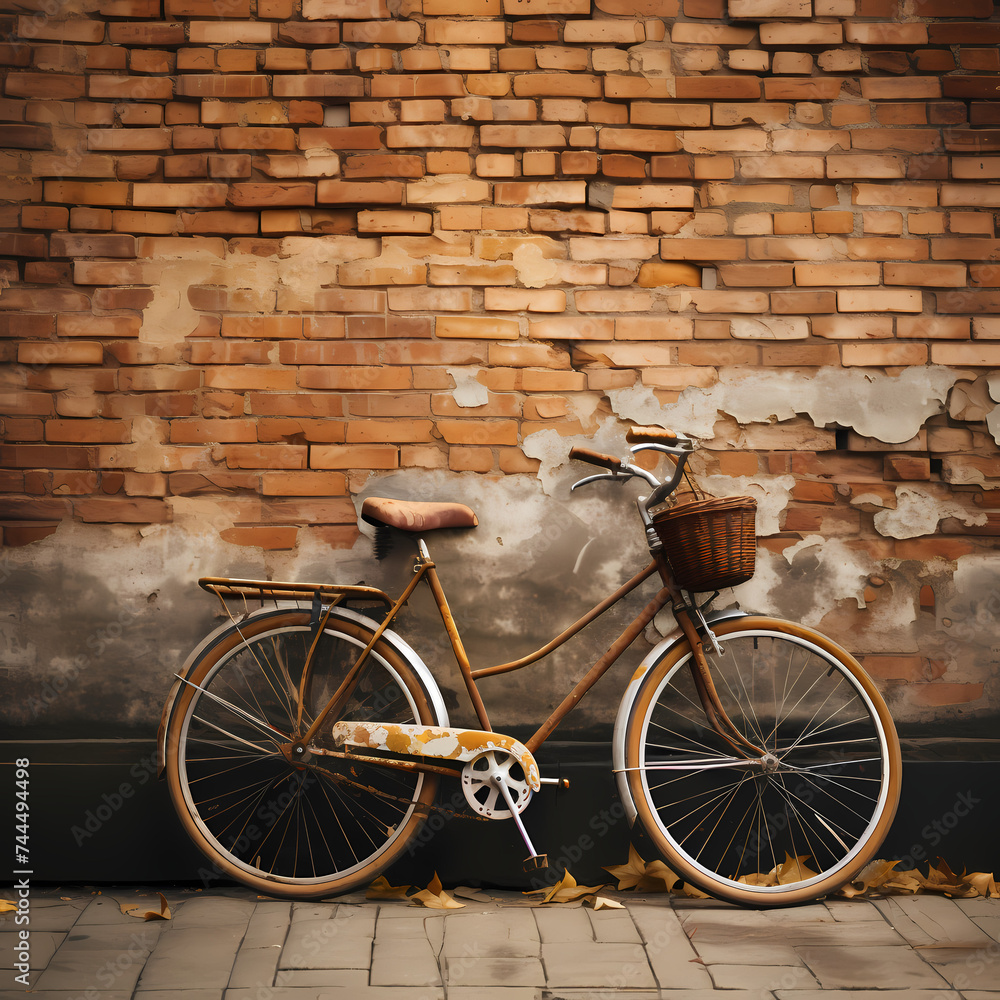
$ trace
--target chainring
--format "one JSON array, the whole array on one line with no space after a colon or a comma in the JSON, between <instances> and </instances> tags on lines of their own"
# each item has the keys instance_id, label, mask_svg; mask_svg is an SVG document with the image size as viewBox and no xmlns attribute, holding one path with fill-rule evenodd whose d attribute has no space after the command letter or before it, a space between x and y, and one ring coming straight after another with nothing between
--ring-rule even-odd
<instances>
[{"instance_id":1,"label":"chainring","mask_svg":"<svg viewBox=\"0 0 1000 1000\"><path fill-rule=\"evenodd\" d=\"M508 819L513 815L501 790L501 784L507 787L518 814L523 812L532 797L532 791L525 778L524 773L517 758L503 750L486 750L465 764L462 771L462 787L467 803L478 814L490 819Z\"/></svg>"}]
</instances>

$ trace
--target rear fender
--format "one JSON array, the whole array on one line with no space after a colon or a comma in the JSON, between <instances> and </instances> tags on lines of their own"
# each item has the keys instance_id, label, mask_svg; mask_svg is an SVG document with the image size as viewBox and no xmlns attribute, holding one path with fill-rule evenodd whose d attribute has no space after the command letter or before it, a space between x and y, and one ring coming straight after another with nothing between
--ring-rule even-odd
<instances>
[{"instance_id":1,"label":"rear fender","mask_svg":"<svg viewBox=\"0 0 1000 1000\"><path fill-rule=\"evenodd\" d=\"M189 655L175 678L162 712L157 737L157 776L163 778L165 763L165 739L177 705L179 692L195 666L223 635L238 627L231 621L226 621L207 635ZM438 727L449 727L449 717L441 691L431 671L408 643L395 633L387 629L378 640L385 643L413 669L426 688ZM339 620L359 625L373 632L379 628L379 623L348 608L338 607L330 612L329 620L331 624ZM270 616L301 609L299 605L292 604L260 609L238 620L239 626Z\"/></svg>"}]
</instances>

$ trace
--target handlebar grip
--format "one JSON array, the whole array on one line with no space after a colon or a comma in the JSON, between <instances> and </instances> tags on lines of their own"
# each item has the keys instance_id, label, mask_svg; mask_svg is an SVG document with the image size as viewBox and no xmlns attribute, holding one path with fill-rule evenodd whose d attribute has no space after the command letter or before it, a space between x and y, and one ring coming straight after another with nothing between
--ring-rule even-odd
<instances>
[{"instance_id":1,"label":"handlebar grip","mask_svg":"<svg viewBox=\"0 0 1000 1000\"><path fill-rule=\"evenodd\" d=\"M613 471L621 468L621 460L617 457L604 454L580 447L573 447L568 455L571 459L583 461L590 464L606 468Z\"/></svg>"},{"instance_id":2,"label":"handlebar grip","mask_svg":"<svg viewBox=\"0 0 1000 1000\"><path fill-rule=\"evenodd\" d=\"M635 426L629 429L626 435L626 441L631 444L646 443L675 444L679 437L676 431L653 425L651 426Z\"/></svg>"}]
</instances>

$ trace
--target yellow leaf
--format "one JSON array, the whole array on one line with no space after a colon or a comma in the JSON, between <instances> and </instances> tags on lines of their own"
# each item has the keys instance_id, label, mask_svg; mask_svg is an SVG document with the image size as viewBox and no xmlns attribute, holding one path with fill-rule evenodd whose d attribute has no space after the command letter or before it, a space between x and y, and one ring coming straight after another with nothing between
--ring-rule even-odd
<instances>
[{"instance_id":1,"label":"yellow leaf","mask_svg":"<svg viewBox=\"0 0 1000 1000\"><path fill-rule=\"evenodd\" d=\"M369 886L366 892L366 899L409 899L408 894L413 886L391 886L385 876L378 876Z\"/></svg>"},{"instance_id":2,"label":"yellow leaf","mask_svg":"<svg viewBox=\"0 0 1000 1000\"><path fill-rule=\"evenodd\" d=\"M536 893L544 893L540 904L555 903L565 903L575 901L585 896L597 893L603 886L580 886L568 870L566 870L564 877L547 890L535 890ZM534 894L530 892L524 894L529 895Z\"/></svg>"},{"instance_id":3,"label":"yellow leaf","mask_svg":"<svg viewBox=\"0 0 1000 1000\"><path fill-rule=\"evenodd\" d=\"M427 889L416 892L410 899L412 904L437 909L450 909L463 908L466 904L458 901L445 891L436 894Z\"/></svg>"},{"instance_id":4,"label":"yellow leaf","mask_svg":"<svg viewBox=\"0 0 1000 1000\"><path fill-rule=\"evenodd\" d=\"M783 885L805 880L814 877L817 873L808 868L805 863L810 856L806 855L794 857L786 853L786 861L776 867L772 873L776 877L778 885Z\"/></svg>"},{"instance_id":5,"label":"yellow leaf","mask_svg":"<svg viewBox=\"0 0 1000 1000\"><path fill-rule=\"evenodd\" d=\"M639 885L646 873L646 864L636 851L634 846L630 844L628 862L622 865L610 866L603 866L618 882L617 889L624 890L634 888Z\"/></svg>"},{"instance_id":6,"label":"yellow leaf","mask_svg":"<svg viewBox=\"0 0 1000 1000\"><path fill-rule=\"evenodd\" d=\"M607 909L625 909L624 904L605 896L597 895L589 896L584 899L584 905L596 910Z\"/></svg>"},{"instance_id":7,"label":"yellow leaf","mask_svg":"<svg viewBox=\"0 0 1000 1000\"><path fill-rule=\"evenodd\" d=\"M852 881L839 890L839 894L847 898L854 898L867 893L873 889L880 889L893 877L895 867L899 862L891 862L883 860L874 860L864 867Z\"/></svg>"},{"instance_id":8,"label":"yellow leaf","mask_svg":"<svg viewBox=\"0 0 1000 1000\"><path fill-rule=\"evenodd\" d=\"M438 909L448 909L463 908L465 904L456 900L444 889L436 872L427 888L416 893L410 897L411 904Z\"/></svg>"},{"instance_id":9,"label":"yellow leaf","mask_svg":"<svg viewBox=\"0 0 1000 1000\"><path fill-rule=\"evenodd\" d=\"M965 876L967 882L975 888L979 895L988 898L994 898L1000 896L1000 891L992 873L973 873Z\"/></svg>"},{"instance_id":10,"label":"yellow leaf","mask_svg":"<svg viewBox=\"0 0 1000 1000\"><path fill-rule=\"evenodd\" d=\"M5 899L0 899L0 913L15 911L17 910L17 905L15 902Z\"/></svg>"},{"instance_id":11,"label":"yellow leaf","mask_svg":"<svg viewBox=\"0 0 1000 1000\"><path fill-rule=\"evenodd\" d=\"M775 872L773 869L771 873L755 873L742 876L737 880L741 883L752 886L761 886L766 887L778 884Z\"/></svg>"},{"instance_id":12,"label":"yellow leaf","mask_svg":"<svg viewBox=\"0 0 1000 1000\"><path fill-rule=\"evenodd\" d=\"M646 864L643 878L637 887L640 891L649 892L672 892L681 881L679 877L661 861L656 860Z\"/></svg>"},{"instance_id":13,"label":"yellow leaf","mask_svg":"<svg viewBox=\"0 0 1000 1000\"><path fill-rule=\"evenodd\" d=\"M164 896L161 892L159 895L160 905L158 910L147 909L146 904L120 904L120 909L122 914L138 918L145 921L156 920L167 920L171 919L171 914L169 906Z\"/></svg>"}]
</instances>

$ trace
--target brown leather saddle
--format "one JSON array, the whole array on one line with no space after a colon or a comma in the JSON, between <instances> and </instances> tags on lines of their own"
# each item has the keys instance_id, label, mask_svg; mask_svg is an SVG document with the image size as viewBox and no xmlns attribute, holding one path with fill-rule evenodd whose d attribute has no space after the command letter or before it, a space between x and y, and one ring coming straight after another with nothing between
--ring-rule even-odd
<instances>
[{"instance_id":1,"label":"brown leather saddle","mask_svg":"<svg viewBox=\"0 0 1000 1000\"><path fill-rule=\"evenodd\" d=\"M378 527L390 527L409 532L417 533L442 528L454 528L475 527L479 522L473 510L461 503L407 501L378 497L369 497L363 501L361 515L363 520Z\"/></svg>"}]
</instances>

